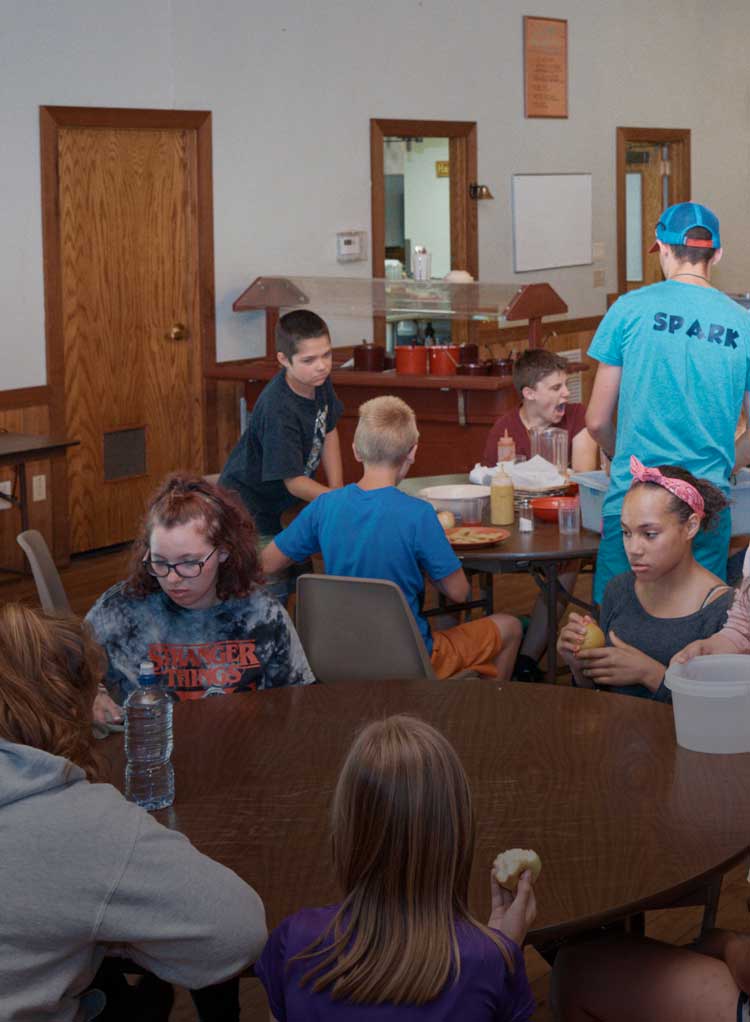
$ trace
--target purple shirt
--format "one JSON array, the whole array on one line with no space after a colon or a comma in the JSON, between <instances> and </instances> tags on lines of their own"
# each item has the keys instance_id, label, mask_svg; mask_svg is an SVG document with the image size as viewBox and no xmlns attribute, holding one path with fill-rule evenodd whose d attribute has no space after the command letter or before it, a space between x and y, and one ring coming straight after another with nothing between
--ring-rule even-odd
<instances>
[{"instance_id":1,"label":"purple shirt","mask_svg":"<svg viewBox=\"0 0 750 1022\"><path fill-rule=\"evenodd\" d=\"M503 936L514 963L514 973L510 973L498 948L486 935L466 922L458 922L457 932L461 961L460 977L457 983L450 982L437 998L425 1005L362 1004L355 1005L343 1000L333 1001L328 991L313 993L310 985L300 986L300 978L314 966L316 959L291 960L295 954L305 949L325 930L339 907L330 906L325 908L305 909L288 918L273 931L254 969L265 988L273 1016L280 1022L304 1019L308 1022L333 1022L356 1019L362 1022L433 1022L463 1018L476 1022L522 1022L531 1018L535 1005L527 979L522 951L514 942Z\"/></svg>"}]
</instances>

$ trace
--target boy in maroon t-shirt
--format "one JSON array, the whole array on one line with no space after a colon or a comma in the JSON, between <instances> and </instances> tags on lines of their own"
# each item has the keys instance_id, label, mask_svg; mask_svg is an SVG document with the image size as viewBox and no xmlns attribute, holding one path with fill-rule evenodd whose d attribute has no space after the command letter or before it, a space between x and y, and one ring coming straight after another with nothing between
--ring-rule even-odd
<instances>
[{"instance_id":1,"label":"boy in maroon t-shirt","mask_svg":"<svg viewBox=\"0 0 750 1022\"><path fill-rule=\"evenodd\" d=\"M568 404L567 361L559 355L542 349L533 349L525 352L516 360L513 372L514 385L521 399L521 405L496 420L487 438L482 459L483 466L492 467L497 464L497 443L506 430L515 442L517 456L531 457L529 429L537 426L562 428L568 432L571 468L577 472L595 470L598 466L598 448L585 426L585 410L583 404ZM547 632L547 614L544 600L539 596L536 601L517 659L513 675L520 680L542 680L537 661L544 651ZM577 569L563 573L559 580L566 590L572 591L577 575Z\"/></svg>"},{"instance_id":2,"label":"boy in maroon t-shirt","mask_svg":"<svg viewBox=\"0 0 750 1022\"><path fill-rule=\"evenodd\" d=\"M497 464L497 443L506 430L515 441L516 455L530 458L530 429L534 427L557 427L568 431L571 467L578 472L597 469L597 446L585 427L585 410L582 404L568 404L567 363L560 355L541 349L533 349L523 353L514 364L513 382L521 400L521 405L496 420L486 440L482 461L483 466L492 467Z\"/></svg>"}]
</instances>

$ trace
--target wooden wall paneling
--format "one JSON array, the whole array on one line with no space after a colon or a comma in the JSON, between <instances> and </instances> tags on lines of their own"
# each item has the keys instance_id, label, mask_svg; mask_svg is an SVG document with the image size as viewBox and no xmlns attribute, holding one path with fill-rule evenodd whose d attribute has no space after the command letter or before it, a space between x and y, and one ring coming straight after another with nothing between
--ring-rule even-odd
<instances>
[{"instance_id":1,"label":"wooden wall paneling","mask_svg":"<svg viewBox=\"0 0 750 1022\"><path fill-rule=\"evenodd\" d=\"M42 533L51 549L55 549L55 538L53 524L53 508L57 493L55 480L52 476L49 461L27 462L26 471L29 495L29 509L30 527L36 529ZM15 432L34 434L43 434L49 432L50 411L46 405L38 405L9 410L0 410L0 428ZM24 555L16 542L16 536L21 531L20 516L16 508L0 511L0 566L21 570L25 563ZM32 477L39 474L46 475L46 500L37 502L32 500ZM11 481L14 475L13 468L2 466L0 470L0 481ZM3 600L2 583L14 577L0 572L0 600Z\"/></svg>"},{"instance_id":2,"label":"wooden wall paneling","mask_svg":"<svg viewBox=\"0 0 750 1022\"><path fill-rule=\"evenodd\" d=\"M581 348L583 363L588 366L588 371L582 373L582 403L587 404L590 397L598 362L588 356L588 349L601 317L590 318L547 324L548 329L554 328L554 333L548 336L544 346L549 351L562 351ZM501 330L493 334L485 329L483 342L485 352L490 351L497 357L506 356L511 353L517 354L528 349L528 339L517 336L518 327L507 331ZM512 332L513 340L502 340L502 335Z\"/></svg>"},{"instance_id":3,"label":"wooden wall paneling","mask_svg":"<svg viewBox=\"0 0 750 1022\"><path fill-rule=\"evenodd\" d=\"M0 390L0 410L14 410L22 408L46 406L51 402L51 388L44 385L34 387Z\"/></svg>"},{"instance_id":4,"label":"wooden wall paneling","mask_svg":"<svg viewBox=\"0 0 750 1022\"><path fill-rule=\"evenodd\" d=\"M217 396L216 407L217 457L214 463L209 467L209 471L220 471L226 461L229 454L240 436L240 399L244 396L245 384L240 381L229 381L221 380L216 382Z\"/></svg>"}]
</instances>

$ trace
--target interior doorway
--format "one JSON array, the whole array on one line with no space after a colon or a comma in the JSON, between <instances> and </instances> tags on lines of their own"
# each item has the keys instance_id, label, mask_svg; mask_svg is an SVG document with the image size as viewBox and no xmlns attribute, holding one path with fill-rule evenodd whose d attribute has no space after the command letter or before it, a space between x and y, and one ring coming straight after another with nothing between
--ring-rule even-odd
<instances>
[{"instance_id":1,"label":"interior doorway","mask_svg":"<svg viewBox=\"0 0 750 1022\"><path fill-rule=\"evenodd\" d=\"M427 230L430 219L441 218L445 221L438 229L431 227L441 238L441 256L447 268L467 270L476 280L478 273L477 203L470 195L470 184L475 183L477 175L477 134L475 122L371 119L370 124L372 243L372 274L377 278L385 276L385 257L401 258L406 274L410 272L408 253L404 247L404 231L411 233L409 225L419 223ZM409 178L402 173L390 173L398 160L412 166L411 173L417 185L421 179L423 186L415 190L422 198L432 196L433 210L413 206L402 214L401 239L387 236L398 233L398 226L387 214L387 193L393 198L401 175L401 203L405 202L403 189ZM407 239L412 244L424 244L422 236ZM429 193L423 184L432 177L434 187ZM394 166L386 166L386 159L394 161Z\"/></svg>"},{"instance_id":2,"label":"interior doorway","mask_svg":"<svg viewBox=\"0 0 750 1022\"><path fill-rule=\"evenodd\" d=\"M416 245L426 245L432 256L431 277L442 276L451 269L468 271L476 280L479 272L478 257L477 201L470 193L470 186L477 181L477 122L371 119L370 127L372 247L372 274L374 278L411 276L411 249ZM432 325L437 332L445 328L455 344L473 339L473 325L466 322L436 322ZM386 335L385 318L376 316L373 322L373 336L377 343L384 343Z\"/></svg>"},{"instance_id":3,"label":"interior doorway","mask_svg":"<svg viewBox=\"0 0 750 1022\"><path fill-rule=\"evenodd\" d=\"M206 442L204 367L215 362L211 148L211 116L208 112L46 107L40 109L44 261L48 378L52 391L52 429L80 442L68 455L68 489L72 552L81 552L132 540L148 495L168 471L179 470L204 471Z\"/></svg>"},{"instance_id":4,"label":"interior doorway","mask_svg":"<svg viewBox=\"0 0 750 1022\"><path fill-rule=\"evenodd\" d=\"M658 256L647 251L653 243L655 224L666 206L691 199L690 166L690 129L617 128L617 217L618 295L660 281L662 277Z\"/></svg>"}]
</instances>

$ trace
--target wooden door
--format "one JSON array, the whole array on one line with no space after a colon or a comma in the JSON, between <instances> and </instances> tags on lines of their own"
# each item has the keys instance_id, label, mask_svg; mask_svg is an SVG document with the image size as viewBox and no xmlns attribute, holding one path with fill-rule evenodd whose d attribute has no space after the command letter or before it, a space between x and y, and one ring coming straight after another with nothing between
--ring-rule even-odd
<instances>
[{"instance_id":1,"label":"wooden door","mask_svg":"<svg viewBox=\"0 0 750 1022\"><path fill-rule=\"evenodd\" d=\"M61 413L66 434L81 442L69 455L69 501L74 553L132 540L148 496L165 474L176 469L204 470L203 350L212 336L213 301L209 313L201 299L201 257L198 182L198 141L195 128L176 125L144 126L58 124L56 133L57 281L59 336L52 360L59 359Z\"/></svg>"},{"instance_id":2,"label":"wooden door","mask_svg":"<svg viewBox=\"0 0 750 1022\"><path fill-rule=\"evenodd\" d=\"M690 131L686 129L617 128L617 213L618 235L618 295L660 281L662 276L658 254L647 251L653 243L655 227L661 213L667 206L690 200Z\"/></svg>"}]
</instances>

